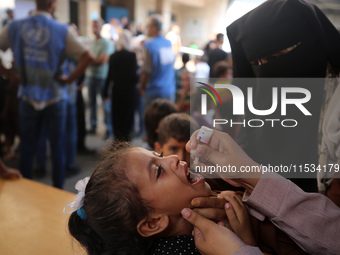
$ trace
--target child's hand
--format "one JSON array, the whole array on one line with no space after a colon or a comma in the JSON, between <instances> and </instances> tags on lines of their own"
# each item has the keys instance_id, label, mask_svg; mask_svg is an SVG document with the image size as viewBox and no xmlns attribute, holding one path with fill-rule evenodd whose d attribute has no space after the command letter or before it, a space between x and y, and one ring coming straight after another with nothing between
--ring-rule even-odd
<instances>
[{"instance_id":1,"label":"child's hand","mask_svg":"<svg viewBox=\"0 0 340 255\"><path fill-rule=\"evenodd\" d=\"M240 196L238 196L235 192L229 191L224 191L219 194L218 197L223 198L228 202L225 205L225 209L231 229L240 237L242 241L251 246L256 246L255 240L253 236L252 229L250 224L249 213Z\"/></svg>"}]
</instances>

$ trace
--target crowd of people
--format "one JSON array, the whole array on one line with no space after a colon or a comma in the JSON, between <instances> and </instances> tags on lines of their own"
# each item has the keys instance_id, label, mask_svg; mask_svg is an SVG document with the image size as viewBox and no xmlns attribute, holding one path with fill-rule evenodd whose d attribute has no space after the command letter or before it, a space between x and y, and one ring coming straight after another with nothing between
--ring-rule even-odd
<instances>
[{"instance_id":1,"label":"crowd of people","mask_svg":"<svg viewBox=\"0 0 340 255\"><path fill-rule=\"evenodd\" d=\"M54 17L55 1L37 1L37 11L30 11L28 18L21 20L15 20L13 10L7 10L8 17L4 22L1 32L1 51L9 50L13 52L13 69L2 65L1 88L1 122L0 131L3 136L1 143L1 154L7 159L19 159L19 169L25 178L44 177L47 172L47 145L50 144L53 169L53 185L62 189L65 177L77 174L82 170L74 164L77 153L94 153L86 145L85 138L87 134L94 135L98 134L97 125L104 125L106 130L104 140L112 138L130 142L133 137L145 135L144 114L146 108L156 99L164 98L177 105L178 111L190 114L190 93L193 74L186 68L188 61L197 61L200 78L208 78L210 68L219 60L230 62L230 56L222 50L223 34L218 34L216 41L209 41L204 56L198 57L180 52L181 42L179 25L175 25L163 36L162 16L154 15L147 20L144 27L135 28L125 15L119 19L112 17L107 24L99 17L92 21L93 40L79 35L79 31L75 24L61 25ZM104 115L104 123L98 123L97 116L98 96L101 96L102 111ZM82 90L85 85L88 92L86 96L89 107L89 119L86 120L84 99ZM49 31L54 26L63 31L58 42ZM177 57L183 61L182 68L175 70L174 65ZM20 146L14 152L15 137L20 137ZM11 43L20 37L27 39L19 43ZM31 28L22 33L21 26ZM34 36L37 32L42 33L40 38ZM53 47L58 47L59 51L52 52ZM52 85L46 85L48 76ZM222 57L218 57L219 51L224 53ZM135 118L139 123L136 131ZM44 65L43 69L36 66ZM47 56L42 60L41 55ZM208 62L209 56L212 61Z\"/></svg>"},{"instance_id":2,"label":"crowd of people","mask_svg":"<svg viewBox=\"0 0 340 255\"><path fill-rule=\"evenodd\" d=\"M69 204L63 211L71 214L69 221L69 232L90 254L263 254L339 254L340 248L336 239L340 226L340 192L337 175L287 179L275 173L250 175L217 175L206 180L191 169L196 166L216 165L253 166L288 164L317 164L330 162L340 164L338 133L340 122L330 118L338 115L339 88L336 82L322 79L327 76L337 77L340 72L340 33L317 7L302 0L269 0L233 23L226 29L232 52L228 53L223 50L224 34L220 33L204 46L202 57L181 52L180 26L174 24L167 34L162 32L162 16L153 13L145 23L145 27L134 27L127 17L111 17L106 25L100 17L92 21L93 40L82 38L74 24L63 25L53 18L56 0L36 0L37 9L24 19L18 20L9 17L0 33L0 50L12 49L13 55L13 69L0 64L0 114L1 154L10 159L15 136L20 138L18 170L9 168L0 160L0 176L5 178L20 177L33 178L35 157L40 175L46 173L46 140L51 146L53 186L63 189L65 177L80 173L74 161L77 153L91 153L84 142L86 134L97 135L99 123L97 97L101 96L106 131L104 139L112 139L111 143L102 150L99 162L91 177L80 181L76 203ZM319 78L309 88L313 99L309 108L312 113L310 118L299 118L299 127L292 129L271 126L258 128L243 125L215 127L212 120L227 118L237 123L244 123L244 116L234 116L232 91L210 87L214 84L230 84L236 78L252 78L254 92L253 106L271 107L271 84L258 78ZM206 87L217 93L220 105L210 100L206 106L206 114L201 114L200 102L207 92ZM196 140L200 126L214 128L210 142L204 145ZM87 87L90 116L86 121L82 88ZM145 148L131 146L130 141L140 134L146 142ZM245 114L247 118L262 119L247 108ZM176 59L183 63L177 70L174 66ZM195 63L194 71L187 65L190 61ZM282 88L288 84L275 84L275 88ZM327 228L321 236L319 230L325 226ZM298 116L299 112L292 111L291 116ZM271 117L280 118L275 112ZM136 131L136 119L140 122ZM320 190L323 194L311 193Z\"/></svg>"}]
</instances>

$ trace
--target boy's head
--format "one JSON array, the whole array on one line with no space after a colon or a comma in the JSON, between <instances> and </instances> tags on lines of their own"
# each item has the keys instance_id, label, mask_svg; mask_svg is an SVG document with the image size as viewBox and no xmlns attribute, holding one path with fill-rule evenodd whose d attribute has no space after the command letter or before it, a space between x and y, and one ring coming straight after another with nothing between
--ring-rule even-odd
<instances>
[{"instance_id":1,"label":"boy's head","mask_svg":"<svg viewBox=\"0 0 340 255\"><path fill-rule=\"evenodd\" d=\"M167 99L156 99L151 102L151 103L146 109L144 115L144 121L148 145L152 148L154 148L154 144L158 139L158 135L156 131L158 127L160 121L166 116L172 113L178 112L176 105Z\"/></svg>"},{"instance_id":2,"label":"boy's head","mask_svg":"<svg viewBox=\"0 0 340 255\"><path fill-rule=\"evenodd\" d=\"M214 69L214 73L217 78L225 78L232 79L233 77L233 69L227 61L223 60L216 63L213 68Z\"/></svg>"},{"instance_id":3,"label":"boy's head","mask_svg":"<svg viewBox=\"0 0 340 255\"><path fill-rule=\"evenodd\" d=\"M216 44L221 45L223 45L224 41L224 34L220 33L218 35L217 33L216 40Z\"/></svg>"},{"instance_id":4,"label":"boy's head","mask_svg":"<svg viewBox=\"0 0 340 255\"><path fill-rule=\"evenodd\" d=\"M197 130L198 126L195 120L191 118L188 114L184 113L173 113L163 118L160 123L158 127L158 141L154 143L155 150L159 153L163 153L164 156L177 155L182 161L186 161L190 168L190 154L186 151L185 146L191 135L193 131Z\"/></svg>"}]
</instances>

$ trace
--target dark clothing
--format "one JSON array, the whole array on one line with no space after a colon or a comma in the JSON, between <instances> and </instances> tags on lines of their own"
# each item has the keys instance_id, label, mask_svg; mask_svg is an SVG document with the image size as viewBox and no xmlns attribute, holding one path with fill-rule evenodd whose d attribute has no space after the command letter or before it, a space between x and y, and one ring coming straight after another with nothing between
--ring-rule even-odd
<instances>
[{"instance_id":1,"label":"dark clothing","mask_svg":"<svg viewBox=\"0 0 340 255\"><path fill-rule=\"evenodd\" d=\"M250 222L252 229L253 234L256 241L258 245L262 252L281 255L288 254L304 255L308 253L306 253L297 245L294 242L289 236L279 229L267 218L261 221L250 215ZM195 242L193 236L181 235L183 236L173 236L156 239L153 244L150 250L145 254L152 255L200 255L199 251L196 249Z\"/></svg>"},{"instance_id":2,"label":"dark clothing","mask_svg":"<svg viewBox=\"0 0 340 255\"><path fill-rule=\"evenodd\" d=\"M7 80L0 78L0 92L0 135L3 130L4 137L5 135L5 140L4 144L7 150L9 148L15 143L15 137L19 135L18 110L19 112L19 99L17 98L18 88L18 84L13 84L9 85ZM2 97L4 106L1 106ZM1 121L3 125L1 130Z\"/></svg>"},{"instance_id":3,"label":"dark clothing","mask_svg":"<svg viewBox=\"0 0 340 255\"><path fill-rule=\"evenodd\" d=\"M46 121L47 132L51 147L52 148L51 153L53 164L52 178L54 187L62 188L63 186L65 175L65 145L64 141L61 137L65 138L66 112L67 103L64 99L58 102L50 105L40 111L36 111L33 106L24 100L21 100L19 107L19 123L21 143L20 144L20 155L21 159L19 163L19 167L24 177L27 178L32 179L33 175L33 159L36 149L43 121Z\"/></svg>"},{"instance_id":4,"label":"dark clothing","mask_svg":"<svg viewBox=\"0 0 340 255\"><path fill-rule=\"evenodd\" d=\"M136 100L137 92L136 85L138 81L137 72L137 62L135 53L124 50L120 50L111 55L109 62L109 71L105 86L103 93L104 98L108 98L108 91L111 82L113 83L112 90L112 114L114 134L115 137L121 140L127 141L131 140L129 136L133 128L134 118L134 113L136 106Z\"/></svg>"},{"instance_id":5,"label":"dark clothing","mask_svg":"<svg viewBox=\"0 0 340 255\"><path fill-rule=\"evenodd\" d=\"M340 70L340 37L338 31L321 11L316 6L309 4L302 0L270 0L255 9L236 21L227 28L227 32L233 55L234 77L325 77L326 71L326 61L330 62L333 69ZM249 62L266 57L299 43L302 43L288 54L274 58L268 63L261 65L253 65Z\"/></svg>"},{"instance_id":6,"label":"dark clothing","mask_svg":"<svg viewBox=\"0 0 340 255\"><path fill-rule=\"evenodd\" d=\"M6 95L8 84L8 80L7 80L2 77L0 77L0 134L2 134L4 130L5 122L5 121L1 116L3 112L5 107ZM3 145L0 139L0 159L3 155L2 154L2 147Z\"/></svg>"},{"instance_id":7,"label":"dark clothing","mask_svg":"<svg viewBox=\"0 0 340 255\"><path fill-rule=\"evenodd\" d=\"M14 19L8 18L4 20L2 24L3 28L6 24L7 25Z\"/></svg>"},{"instance_id":8,"label":"dark clothing","mask_svg":"<svg viewBox=\"0 0 340 255\"><path fill-rule=\"evenodd\" d=\"M155 240L153 246L147 254L152 255L179 255L183 254L184 255L188 254L193 255L198 255L200 254L196 248L193 236L187 236L183 235L181 236L174 236L166 237Z\"/></svg>"},{"instance_id":9,"label":"dark clothing","mask_svg":"<svg viewBox=\"0 0 340 255\"><path fill-rule=\"evenodd\" d=\"M82 90L78 88L77 91L76 101L77 115L77 146L78 150L81 150L85 148L86 125L85 116L85 106L83 97ZM85 75L83 75L78 79L77 84L78 87L82 85L84 81Z\"/></svg>"},{"instance_id":10,"label":"dark clothing","mask_svg":"<svg viewBox=\"0 0 340 255\"><path fill-rule=\"evenodd\" d=\"M218 48L211 50L208 55L208 64L210 67L210 78L217 78L214 73L214 65L218 62L223 60L227 60L228 55L229 54L224 51Z\"/></svg>"},{"instance_id":11,"label":"dark clothing","mask_svg":"<svg viewBox=\"0 0 340 255\"><path fill-rule=\"evenodd\" d=\"M262 78L275 77L325 77L327 69L327 61L331 64L333 70L340 70L340 34L326 17L317 7L302 0L269 0L233 23L226 29L231 45L235 77L258 77ZM278 87L278 92L283 87L293 86L298 87L304 87L311 92L311 99L305 106L311 112L313 116L301 116L301 112L296 108L287 110L287 116L282 116L279 109L273 114L265 117L269 119L295 119L299 121L297 127L291 128L282 128L281 124L274 128L269 125L259 128L246 127L241 129L240 135L244 150L258 163L278 165L303 164L318 164L318 128L323 95L324 79L313 79L313 84L305 84L299 81L289 85L286 81L282 84L257 80L250 85L254 89L253 104L256 109L269 109L272 104L272 87ZM316 191L316 181L312 179L299 180L291 179L306 191ZM255 115L246 110L247 119L258 119L263 116Z\"/></svg>"},{"instance_id":12,"label":"dark clothing","mask_svg":"<svg viewBox=\"0 0 340 255\"><path fill-rule=\"evenodd\" d=\"M183 71L187 71L187 68L184 66L179 69L175 70L176 86L176 92L183 87L181 80L181 75Z\"/></svg>"},{"instance_id":13,"label":"dark clothing","mask_svg":"<svg viewBox=\"0 0 340 255\"><path fill-rule=\"evenodd\" d=\"M77 136L77 145L78 149L84 149L85 147L86 126L85 117L85 106L83 97L82 90L78 90L77 93L77 102L76 100L77 108L77 125L78 129Z\"/></svg>"}]
</instances>

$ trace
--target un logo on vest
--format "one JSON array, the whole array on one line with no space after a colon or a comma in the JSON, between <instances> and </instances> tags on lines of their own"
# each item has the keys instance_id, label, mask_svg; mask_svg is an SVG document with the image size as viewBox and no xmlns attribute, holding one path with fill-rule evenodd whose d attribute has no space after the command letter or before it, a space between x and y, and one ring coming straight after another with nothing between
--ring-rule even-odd
<instances>
[{"instance_id":1,"label":"un logo on vest","mask_svg":"<svg viewBox=\"0 0 340 255\"><path fill-rule=\"evenodd\" d=\"M21 33L24 41L27 45L34 47L42 48L43 47L49 42L50 38L50 31L47 26L43 26L39 24L34 25L28 22L27 22L23 24Z\"/></svg>"}]
</instances>

